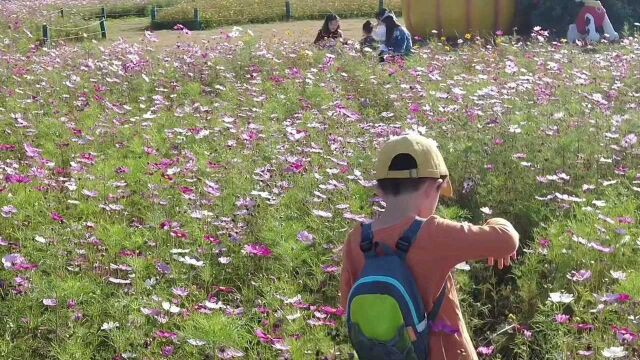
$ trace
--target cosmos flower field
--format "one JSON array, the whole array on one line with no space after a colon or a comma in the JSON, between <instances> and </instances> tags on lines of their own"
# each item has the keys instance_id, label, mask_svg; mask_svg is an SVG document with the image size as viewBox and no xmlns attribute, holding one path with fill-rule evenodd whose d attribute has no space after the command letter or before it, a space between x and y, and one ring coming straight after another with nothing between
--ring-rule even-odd
<instances>
[{"instance_id":1,"label":"cosmos flower field","mask_svg":"<svg viewBox=\"0 0 640 360\"><path fill-rule=\"evenodd\" d=\"M640 323L640 232L637 225L640 213L640 37L629 36L618 44L602 44L586 49L549 41L541 30L527 42L504 36L489 44L469 36L455 49L434 39L418 49L413 57L379 66L375 56L347 46L329 52L313 48L299 38L257 38L245 30L212 33L210 41L193 43L186 32L177 45L160 49L153 47L156 35L149 32L137 42L85 42L48 48L24 46L32 38L3 26L0 37L0 359L311 359L347 359L350 352L338 299L341 245L350 227L385 210L385 203L372 191L375 149L391 136L412 130L436 139L447 162L456 192L455 200L441 203L440 215L477 224L494 215L510 219L523 237L518 261L509 270L488 269L484 263L461 264L455 269L464 315L482 359L638 359ZM444 325L439 331L457 332Z\"/></svg>"}]
</instances>

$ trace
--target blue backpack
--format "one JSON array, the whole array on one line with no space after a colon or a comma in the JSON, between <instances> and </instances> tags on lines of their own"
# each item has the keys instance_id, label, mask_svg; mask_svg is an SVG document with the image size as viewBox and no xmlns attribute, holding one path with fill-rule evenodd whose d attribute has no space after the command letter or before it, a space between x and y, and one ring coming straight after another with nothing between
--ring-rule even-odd
<instances>
[{"instance_id":1,"label":"blue backpack","mask_svg":"<svg viewBox=\"0 0 640 360\"><path fill-rule=\"evenodd\" d=\"M374 242L371 224L363 224L360 247L365 257L365 264L359 278L350 291L347 306L347 323L350 340L359 358L366 360L429 360L429 337L430 329L442 305L446 291L446 282L439 295L431 312L426 314L423 302L412 274L406 263L406 257L424 222L416 219L397 242L395 252L385 244ZM377 253L381 247L382 254Z\"/></svg>"}]
</instances>

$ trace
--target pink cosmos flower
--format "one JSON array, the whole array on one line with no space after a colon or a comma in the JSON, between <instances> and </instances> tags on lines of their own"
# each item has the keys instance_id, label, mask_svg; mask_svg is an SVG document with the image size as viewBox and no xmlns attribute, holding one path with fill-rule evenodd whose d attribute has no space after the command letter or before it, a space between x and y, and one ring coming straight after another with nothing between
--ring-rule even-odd
<instances>
[{"instance_id":1,"label":"pink cosmos flower","mask_svg":"<svg viewBox=\"0 0 640 360\"><path fill-rule=\"evenodd\" d=\"M61 215L56 212L52 212L50 215L51 219L56 222L60 223L64 223L65 221L65 220Z\"/></svg>"},{"instance_id":2,"label":"pink cosmos flower","mask_svg":"<svg viewBox=\"0 0 640 360\"><path fill-rule=\"evenodd\" d=\"M36 158L40 158L41 156L41 150L32 146L31 144L25 143L23 145L26 152L27 157Z\"/></svg>"},{"instance_id":3,"label":"pink cosmos flower","mask_svg":"<svg viewBox=\"0 0 640 360\"><path fill-rule=\"evenodd\" d=\"M619 303L626 303L632 300L631 296L629 294L625 294L624 293L620 294L617 294L615 298L616 302Z\"/></svg>"},{"instance_id":4,"label":"pink cosmos flower","mask_svg":"<svg viewBox=\"0 0 640 360\"><path fill-rule=\"evenodd\" d=\"M170 233L172 237L184 240L187 240L188 238L188 233L182 230L178 229L174 229Z\"/></svg>"},{"instance_id":5,"label":"pink cosmos flower","mask_svg":"<svg viewBox=\"0 0 640 360\"><path fill-rule=\"evenodd\" d=\"M262 244L249 244L244 246L244 252L249 255L251 256L264 257L270 257L272 254L272 252L266 245Z\"/></svg>"},{"instance_id":6,"label":"pink cosmos flower","mask_svg":"<svg viewBox=\"0 0 640 360\"><path fill-rule=\"evenodd\" d=\"M582 323L580 324L576 324L575 326L576 330L584 332L589 332L594 330L595 328L595 326L591 324Z\"/></svg>"},{"instance_id":7,"label":"pink cosmos flower","mask_svg":"<svg viewBox=\"0 0 640 360\"><path fill-rule=\"evenodd\" d=\"M11 205L7 205L9 206L5 206L0 209L0 215L5 218L9 218L13 216L13 215L17 213L17 209L13 206Z\"/></svg>"},{"instance_id":8,"label":"pink cosmos flower","mask_svg":"<svg viewBox=\"0 0 640 360\"><path fill-rule=\"evenodd\" d=\"M494 354L495 348L494 346L486 347L482 346L477 349L478 354L482 356L484 358L488 358L492 355Z\"/></svg>"},{"instance_id":9,"label":"pink cosmos flower","mask_svg":"<svg viewBox=\"0 0 640 360\"><path fill-rule=\"evenodd\" d=\"M166 346L162 348L161 353L163 357L167 357L167 358L172 356L174 352L174 347L172 346Z\"/></svg>"},{"instance_id":10,"label":"pink cosmos flower","mask_svg":"<svg viewBox=\"0 0 640 360\"><path fill-rule=\"evenodd\" d=\"M306 165L304 160L302 159L294 159L285 170L286 173L294 173L296 174L303 173L305 170Z\"/></svg>"},{"instance_id":11,"label":"pink cosmos flower","mask_svg":"<svg viewBox=\"0 0 640 360\"><path fill-rule=\"evenodd\" d=\"M9 174L5 176L5 182L10 185L17 184L26 184L31 182L31 179L25 176L17 174Z\"/></svg>"},{"instance_id":12,"label":"pink cosmos flower","mask_svg":"<svg viewBox=\"0 0 640 360\"><path fill-rule=\"evenodd\" d=\"M157 330L154 335L158 338L162 340L168 340L175 341L177 338L177 334L175 333L163 330Z\"/></svg>"},{"instance_id":13,"label":"pink cosmos flower","mask_svg":"<svg viewBox=\"0 0 640 360\"><path fill-rule=\"evenodd\" d=\"M613 332L616 336L618 340L619 341L623 344L632 344L637 342L639 338L639 335L631 331L627 328L618 328L620 327L614 325L611 328Z\"/></svg>"},{"instance_id":14,"label":"pink cosmos flower","mask_svg":"<svg viewBox=\"0 0 640 360\"><path fill-rule=\"evenodd\" d=\"M203 240L211 244L216 245L220 244L221 242L216 236L208 234L207 234L203 236Z\"/></svg>"},{"instance_id":15,"label":"pink cosmos flower","mask_svg":"<svg viewBox=\"0 0 640 360\"><path fill-rule=\"evenodd\" d=\"M333 265L323 265L322 268L323 272L331 274L337 274L340 270L341 269L337 266Z\"/></svg>"},{"instance_id":16,"label":"pink cosmos flower","mask_svg":"<svg viewBox=\"0 0 640 360\"><path fill-rule=\"evenodd\" d=\"M449 335L456 335L460 334L460 332L459 328L450 326L450 325L445 322L441 321L439 321L434 323L432 327L432 331L446 334Z\"/></svg>"},{"instance_id":17,"label":"pink cosmos flower","mask_svg":"<svg viewBox=\"0 0 640 360\"><path fill-rule=\"evenodd\" d=\"M322 306L318 309L323 313L329 315L334 315L340 317L344 315L345 315L345 311L341 307L335 308L334 308L327 306Z\"/></svg>"},{"instance_id":18,"label":"pink cosmos flower","mask_svg":"<svg viewBox=\"0 0 640 360\"><path fill-rule=\"evenodd\" d=\"M172 288L172 293L175 295L179 296L184 297L188 296L189 292L186 288Z\"/></svg>"},{"instance_id":19,"label":"pink cosmos flower","mask_svg":"<svg viewBox=\"0 0 640 360\"><path fill-rule=\"evenodd\" d=\"M221 195L221 190L219 185L213 182L206 180L205 181L205 186L203 187L204 191L211 195L215 197L217 197Z\"/></svg>"},{"instance_id":20,"label":"pink cosmos flower","mask_svg":"<svg viewBox=\"0 0 640 360\"><path fill-rule=\"evenodd\" d=\"M158 262L157 264L156 262L156 268L159 273L166 275L171 273L172 272L170 266L162 262Z\"/></svg>"},{"instance_id":21,"label":"pink cosmos flower","mask_svg":"<svg viewBox=\"0 0 640 360\"><path fill-rule=\"evenodd\" d=\"M88 153L82 153L84 154L80 154L78 161L86 164L93 165L96 163L96 157L94 154Z\"/></svg>"},{"instance_id":22,"label":"pink cosmos flower","mask_svg":"<svg viewBox=\"0 0 640 360\"><path fill-rule=\"evenodd\" d=\"M298 233L297 238L299 241L305 245L312 245L314 242L315 241L314 236L306 231L301 231L303 232Z\"/></svg>"},{"instance_id":23,"label":"pink cosmos flower","mask_svg":"<svg viewBox=\"0 0 640 360\"><path fill-rule=\"evenodd\" d=\"M555 322L559 324L565 324L569 322L570 318L570 316L569 315L561 314L556 314L554 318Z\"/></svg>"},{"instance_id":24,"label":"pink cosmos flower","mask_svg":"<svg viewBox=\"0 0 640 360\"><path fill-rule=\"evenodd\" d=\"M272 338L267 334L259 328L255 330L255 333L261 343L265 344L269 344L272 342Z\"/></svg>"},{"instance_id":25,"label":"pink cosmos flower","mask_svg":"<svg viewBox=\"0 0 640 360\"><path fill-rule=\"evenodd\" d=\"M630 134L626 136L625 137L622 142L622 146L626 148L629 148L636 144L638 141L638 139L636 135L634 134Z\"/></svg>"},{"instance_id":26,"label":"pink cosmos flower","mask_svg":"<svg viewBox=\"0 0 640 360\"><path fill-rule=\"evenodd\" d=\"M37 265L28 263L28 262L24 257L19 254L11 254L3 257L2 262L5 270L20 271L29 271L37 269Z\"/></svg>"},{"instance_id":27,"label":"pink cosmos flower","mask_svg":"<svg viewBox=\"0 0 640 360\"><path fill-rule=\"evenodd\" d=\"M219 348L216 352L217 356L221 359L231 359L244 357L245 355L244 353L236 349L232 348Z\"/></svg>"},{"instance_id":28,"label":"pink cosmos flower","mask_svg":"<svg viewBox=\"0 0 640 360\"><path fill-rule=\"evenodd\" d=\"M569 274L567 275L567 279L568 278L575 282L583 282L591 278L592 274L591 271L585 270L581 270L577 272L573 271Z\"/></svg>"},{"instance_id":29,"label":"pink cosmos flower","mask_svg":"<svg viewBox=\"0 0 640 360\"><path fill-rule=\"evenodd\" d=\"M618 175L625 175L629 172L629 168L621 165L622 166L618 166L620 167L615 168L614 173Z\"/></svg>"},{"instance_id":30,"label":"pink cosmos flower","mask_svg":"<svg viewBox=\"0 0 640 360\"><path fill-rule=\"evenodd\" d=\"M629 217L618 217L617 219L618 223L623 224L633 224L635 222L634 219L633 219Z\"/></svg>"},{"instance_id":31,"label":"pink cosmos flower","mask_svg":"<svg viewBox=\"0 0 640 360\"><path fill-rule=\"evenodd\" d=\"M0 151L5 151L7 152L14 151L18 148L14 145L4 144L0 144Z\"/></svg>"}]
</instances>

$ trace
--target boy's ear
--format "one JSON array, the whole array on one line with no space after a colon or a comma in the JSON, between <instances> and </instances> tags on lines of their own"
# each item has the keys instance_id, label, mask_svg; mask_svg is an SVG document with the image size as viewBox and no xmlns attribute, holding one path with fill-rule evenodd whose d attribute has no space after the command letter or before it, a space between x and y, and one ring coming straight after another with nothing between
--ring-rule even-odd
<instances>
[{"instance_id":1,"label":"boy's ear","mask_svg":"<svg viewBox=\"0 0 640 360\"><path fill-rule=\"evenodd\" d=\"M426 183L428 184L425 184L425 191L427 192L433 187L435 187L436 192L439 194L441 191L442 187L444 184L444 180L440 179L431 179L433 180Z\"/></svg>"}]
</instances>

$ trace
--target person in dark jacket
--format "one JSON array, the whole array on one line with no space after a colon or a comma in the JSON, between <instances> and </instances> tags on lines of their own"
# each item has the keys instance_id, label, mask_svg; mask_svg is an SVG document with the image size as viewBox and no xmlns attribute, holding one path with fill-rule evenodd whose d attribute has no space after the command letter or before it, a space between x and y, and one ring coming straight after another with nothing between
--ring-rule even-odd
<instances>
[{"instance_id":1,"label":"person in dark jacket","mask_svg":"<svg viewBox=\"0 0 640 360\"><path fill-rule=\"evenodd\" d=\"M331 14L326 16L322 27L319 31L316 38L314 42L315 45L325 45L328 43L334 43L343 39L343 34L340 28L340 20L338 16L334 14Z\"/></svg>"},{"instance_id":2,"label":"person in dark jacket","mask_svg":"<svg viewBox=\"0 0 640 360\"><path fill-rule=\"evenodd\" d=\"M375 40L383 42L382 43L379 54L381 61L384 61L384 57L388 55L401 56L407 56L411 54L413 46L411 36L407 29L400 24L393 13L386 9L383 9L376 14L376 17L378 23L372 34Z\"/></svg>"}]
</instances>

